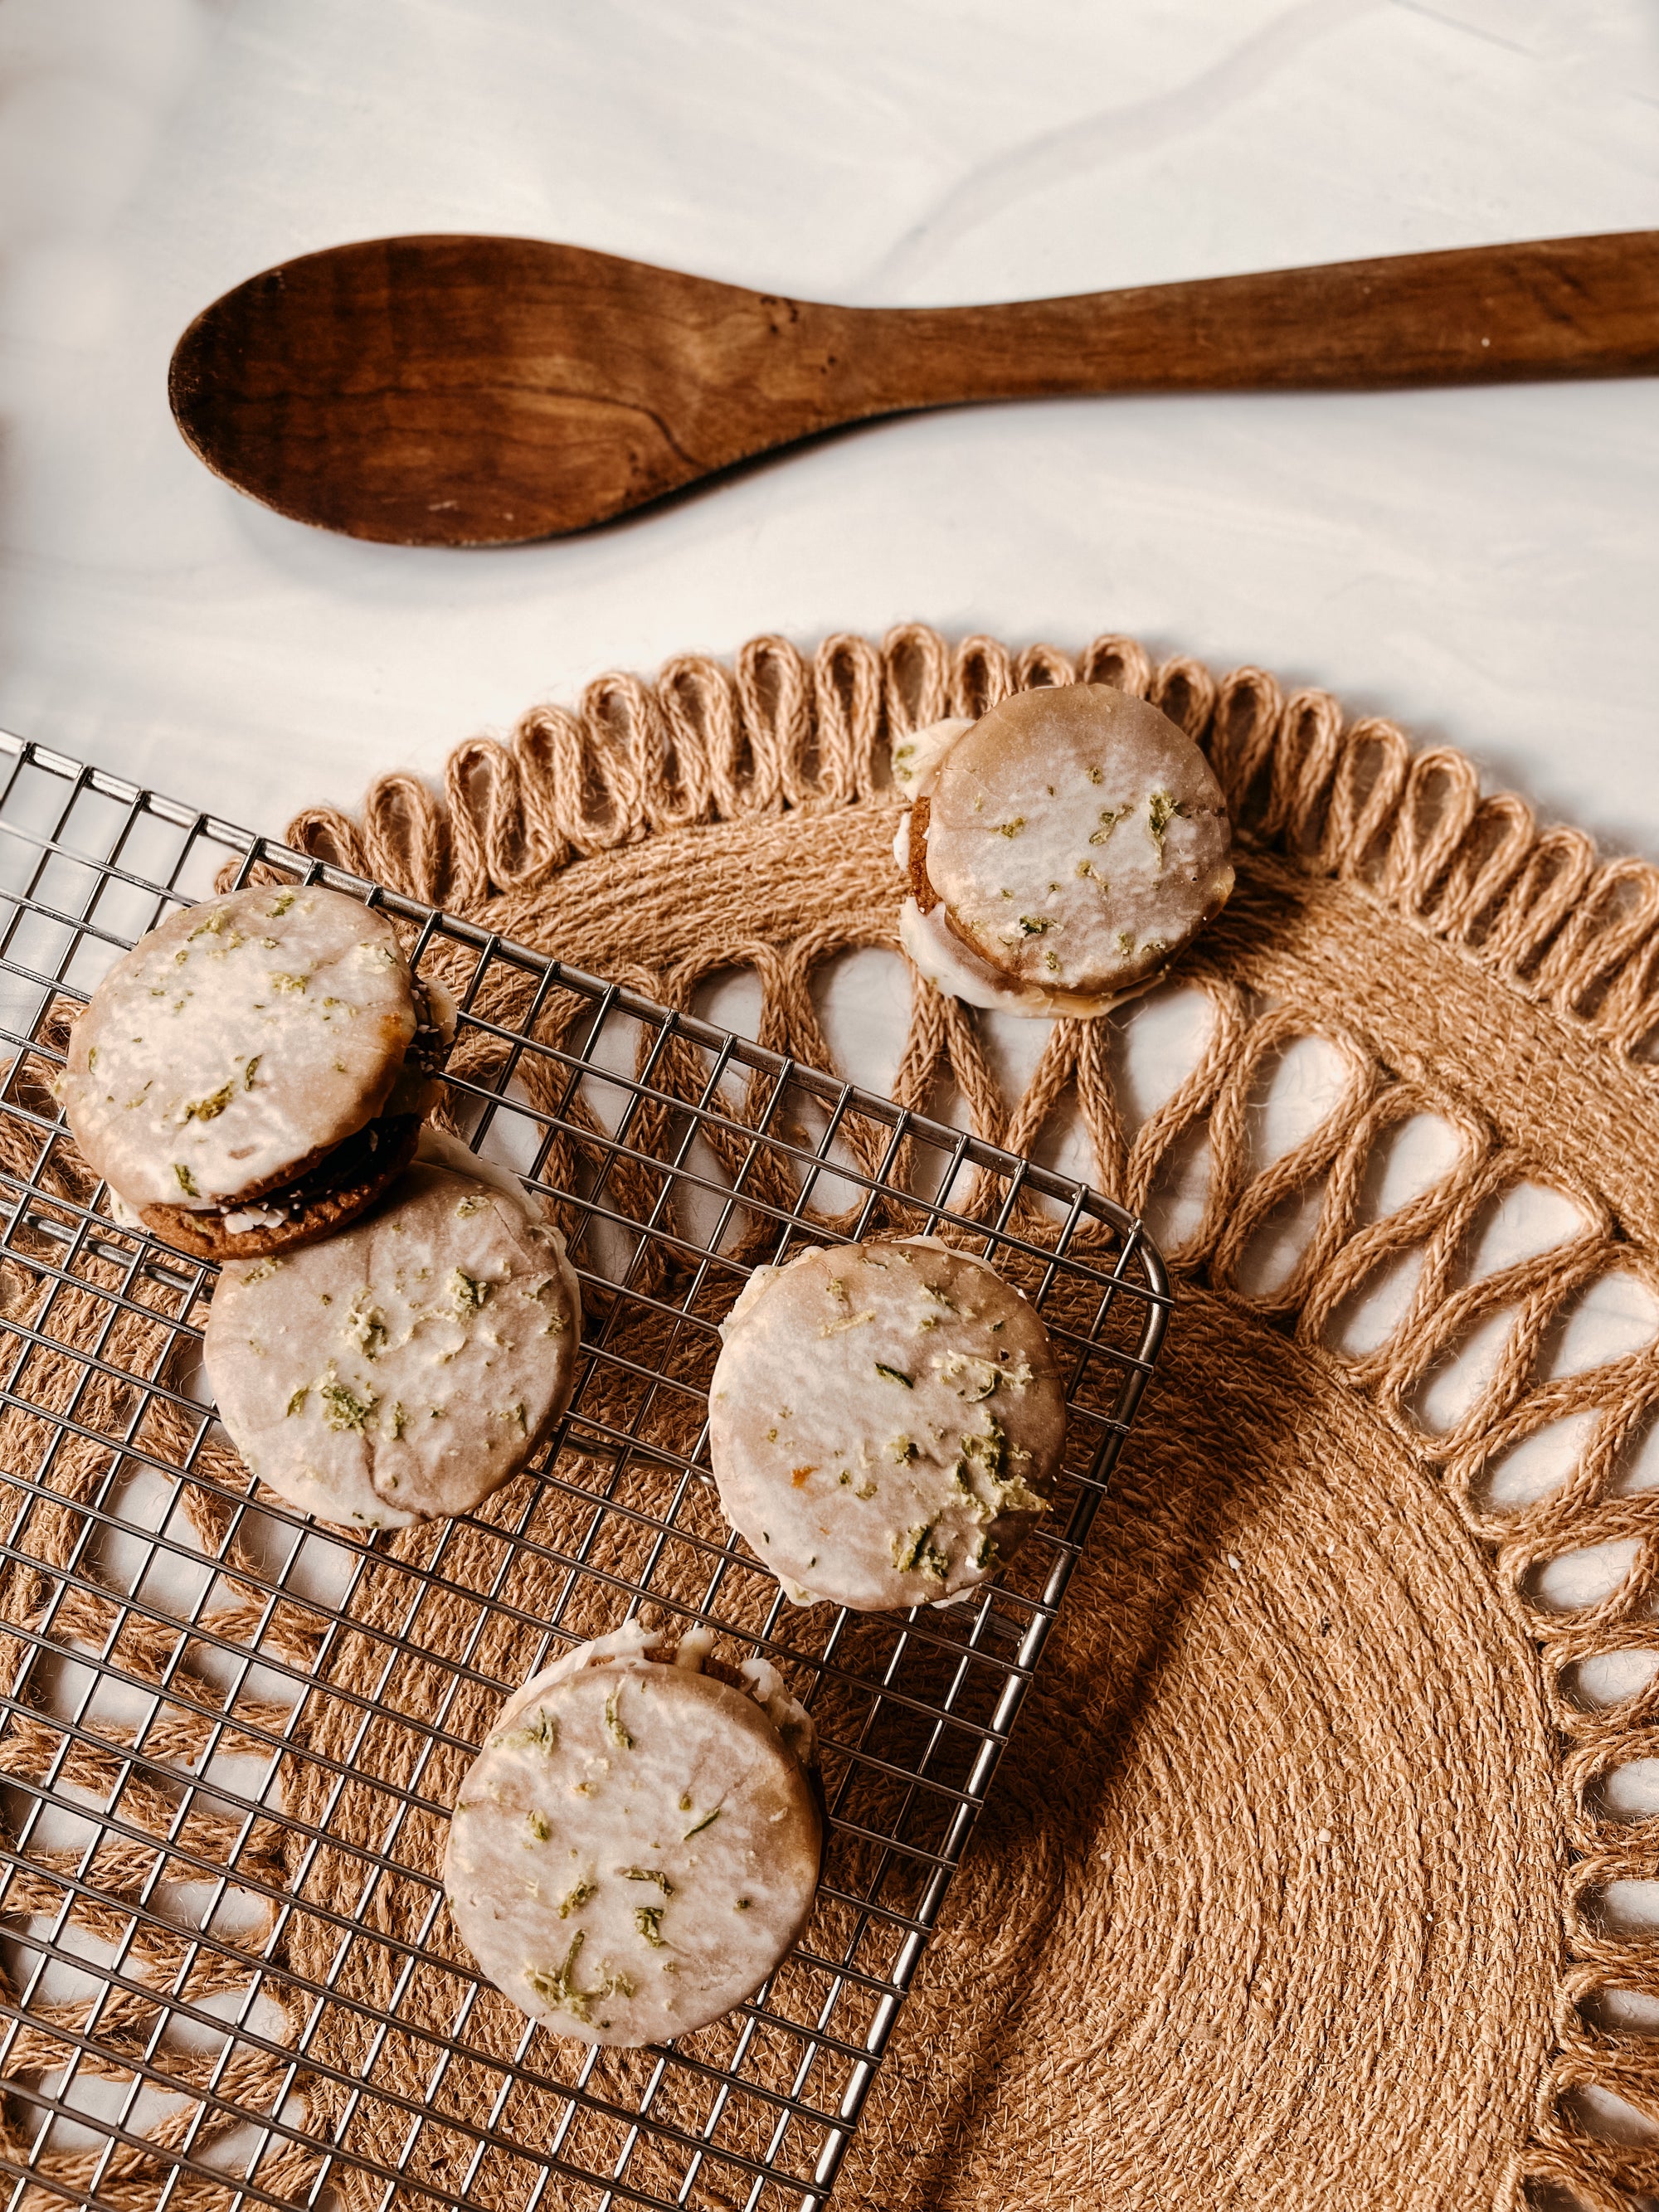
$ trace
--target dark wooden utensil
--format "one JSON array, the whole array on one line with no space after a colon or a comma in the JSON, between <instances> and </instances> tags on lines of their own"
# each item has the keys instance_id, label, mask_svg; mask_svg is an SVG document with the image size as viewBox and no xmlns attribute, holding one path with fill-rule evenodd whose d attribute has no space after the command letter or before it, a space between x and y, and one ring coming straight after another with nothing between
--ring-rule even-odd
<instances>
[{"instance_id":1,"label":"dark wooden utensil","mask_svg":"<svg viewBox=\"0 0 1659 2212\"><path fill-rule=\"evenodd\" d=\"M971 401L1138 391L1361 388L1653 373L1659 368L1659 231L1442 252L1005 305L902 310L845 308L760 294L566 245L487 236L411 236L357 243L302 257L247 280L203 312L179 341L170 371L170 402L183 434L204 462L237 487L290 517L373 540L423 544L494 544L561 534L608 520L758 453L861 418Z\"/></svg>"}]
</instances>

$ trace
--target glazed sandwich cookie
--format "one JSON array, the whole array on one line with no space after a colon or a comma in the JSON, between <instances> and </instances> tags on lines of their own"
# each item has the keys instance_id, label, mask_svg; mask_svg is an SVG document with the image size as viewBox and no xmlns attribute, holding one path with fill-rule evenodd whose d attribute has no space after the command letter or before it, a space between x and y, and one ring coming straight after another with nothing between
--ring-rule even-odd
<instances>
[{"instance_id":1,"label":"glazed sandwich cookie","mask_svg":"<svg viewBox=\"0 0 1659 2212\"><path fill-rule=\"evenodd\" d=\"M1065 1396L1045 1326L1033 1308L986 1262L929 1239L809 1250L783 1267L757 1268L726 1320L710 1390L710 1460L726 1516L797 1602L830 1601L865 1611L939 1602L969 1590L1006 1563L1034 1522L1048 1510L1066 1434Z\"/></svg>"},{"instance_id":2,"label":"glazed sandwich cookie","mask_svg":"<svg viewBox=\"0 0 1659 2212\"><path fill-rule=\"evenodd\" d=\"M894 853L911 886L901 912L901 942L918 969L943 991L977 1006L1030 1014L1094 1016L1151 988L1227 898L1233 884L1229 821L1220 788L1198 746L1153 705L1102 684L1039 689L1013 696L975 722L940 722L895 749L895 776L911 803L896 836Z\"/></svg>"},{"instance_id":3,"label":"glazed sandwich cookie","mask_svg":"<svg viewBox=\"0 0 1659 2212\"><path fill-rule=\"evenodd\" d=\"M651 1659L657 1641L635 1626L585 1646L529 1681L509 1702L459 1791L443 1877L453 1921L483 1973L525 2012L560 2033L592 2044L636 2045L678 2035L708 2023L756 1993L795 1942L811 1910L820 1866L823 1828L808 1770L816 1754L811 1722L764 1661L744 1662L745 1691L698 1672L702 1654L688 1636L675 1665Z\"/></svg>"},{"instance_id":4,"label":"glazed sandwich cookie","mask_svg":"<svg viewBox=\"0 0 1659 2212\"><path fill-rule=\"evenodd\" d=\"M213 1297L204 1345L208 1374L225 1427L250 1470L302 1512L360 1528L390 1528L469 1510L522 1467L569 1401L580 1339L580 1295L560 1235L489 1180L422 1161L370 1214L332 1238L289 1254L225 1267Z\"/></svg>"},{"instance_id":5,"label":"glazed sandwich cookie","mask_svg":"<svg viewBox=\"0 0 1659 2212\"><path fill-rule=\"evenodd\" d=\"M416 977L389 919L345 895L319 887L260 886L208 901L173 915L112 968L74 1026L60 1091L74 1135L89 1165L152 1231L179 1249L210 1260L270 1255L326 1235L364 1212L407 1162L441 1085L437 1073L455 1030L454 1004L441 984Z\"/></svg>"}]
</instances>

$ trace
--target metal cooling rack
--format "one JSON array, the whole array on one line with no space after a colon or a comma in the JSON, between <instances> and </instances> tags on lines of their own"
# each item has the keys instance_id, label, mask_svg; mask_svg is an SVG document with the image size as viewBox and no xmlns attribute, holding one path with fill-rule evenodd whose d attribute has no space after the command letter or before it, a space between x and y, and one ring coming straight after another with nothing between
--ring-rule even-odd
<instances>
[{"instance_id":1,"label":"metal cooling rack","mask_svg":"<svg viewBox=\"0 0 1659 2212\"><path fill-rule=\"evenodd\" d=\"M13 2207L511 2206L817 2206L831 2186L1159 1348L1169 1296L1161 1260L1136 1223L1087 1188L421 905L37 746L0 735L0 1031L4 1042L0 1419L15 1426L0 1471L0 1965L1 2168ZM68 1134L46 1092L66 1008L83 1000L117 954L179 902L207 894L223 866L326 880L409 923L416 957L461 987L453 1089L471 1143L518 1169L565 1223L587 1307L581 1378L568 1419L511 1516L442 1524L424 1547L337 1537L259 1495L216 1436L194 1355L213 1272L113 1223L100 1187L67 1195ZM708 1620L728 1656L765 1653L817 1711L830 1829L819 1909L796 1954L754 2001L713 2028L623 2062L519 2021L507 2045L481 2028L496 1999L440 1929L442 1900L430 1860L405 1840L447 1813L441 1777L477 1737L448 1726L468 1697L489 1702L576 1641L651 1604L670 1626ZM1069 1377L1071 1449L1060 1507L994 1584L951 1608L876 1617L791 1608L713 1510L698 1412L720 1316L753 1264L831 1236L945 1232L1011 1272L1044 1311ZM375 1697L337 1684L329 1659L353 1633L383 1651L386 1697L416 1662L439 1686L379 1825L330 1861L351 1878L295 1905L376 1723ZM472 1608L462 1649L435 1658L421 1640L425 1607L442 1598ZM345 1755L318 1750L313 1719L330 1702L354 1717ZM375 1903L395 1884L418 1938L388 1937ZM381 1997L366 2003L357 1978L368 1944L382 1963ZM528 1607L514 1595L520 1569L553 1595ZM402 2008L420 1989L423 2024L404 2034ZM488 1540L492 1573L456 1566ZM301 1915L313 1937L309 1967L295 1964ZM309 1762L308 1818L291 1810Z\"/></svg>"}]
</instances>

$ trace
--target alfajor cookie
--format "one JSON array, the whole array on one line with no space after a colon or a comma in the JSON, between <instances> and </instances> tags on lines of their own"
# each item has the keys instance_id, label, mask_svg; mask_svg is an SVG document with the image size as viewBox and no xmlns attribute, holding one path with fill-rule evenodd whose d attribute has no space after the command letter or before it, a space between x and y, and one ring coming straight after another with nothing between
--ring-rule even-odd
<instances>
[{"instance_id":1,"label":"alfajor cookie","mask_svg":"<svg viewBox=\"0 0 1659 2212\"><path fill-rule=\"evenodd\" d=\"M1229 896L1233 884L1229 820L1220 787L1198 746L1153 705L1103 684L1042 688L1012 696L975 722L943 722L907 740L895 753L895 775L911 802L896 839L895 855L911 883L900 917L901 940L917 968L944 991L975 1005L1031 1014L1094 1016L1152 987Z\"/></svg>"},{"instance_id":2,"label":"alfajor cookie","mask_svg":"<svg viewBox=\"0 0 1659 2212\"><path fill-rule=\"evenodd\" d=\"M1047 1330L1035 1310L985 1261L928 1239L811 1249L781 1268L757 1268L722 1327L723 1346L710 1382L710 1460L726 1516L799 1603L825 1600L864 1611L942 1601L972 1589L1003 1565L1050 1503L1066 1429L1064 1394Z\"/></svg>"},{"instance_id":3,"label":"alfajor cookie","mask_svg":"<svg viewBox=\"0 0 1659 2212\"><path fill-rule=\"evenodd\" d=\"M60 1091L72 1130L87 1162L155 1235L210 1260L274 1254L330 1233L370 1206L411 1155L423 1115L439 1096L438 1069L454 1033L455 1008L441 985L416 977L389 919L350 897L319 886L258 886L175 913L114 965L74 1026Z\"/></svg>"},{"instance_id":4,"label":"alfajor cookie","mask_svg":"<svg viewBox=\"0 0 1659 2212\"><path fill-rule=\"evenodd\" d=\"M694 2030L755 1994L796 1942L811 1909L822 1858L823 1820L807 1770L814 1756L812 1723L764 1661L745 1662L746 1691L701 1673L689 1638L677 1665L653 1661L654 1638L633 1626L586 1645L529 1681L508 1703L461 1787L450 1831L443 1880L454 1923L483 1972L526 2014L561 2033L592 2044L638 2045Z\"/></svg>"},{"instance_id":5,"label":"alfajor cookie","mask_svg":"<svg viewBox=\"0 0 1659 2212\"><path fill-rule=\"evenodd\" d=\"M560 1235L488 1180L421 1162L370 1214L331 1238L281 1255L226 1265L214 1292L204 1340L205 1364L222 1419L248 1468L292 1504L331 1522L383 1528L467 1511L523 1466L569 1400L580 1338L580 1295Z\"/></svg>"}]
</instances>

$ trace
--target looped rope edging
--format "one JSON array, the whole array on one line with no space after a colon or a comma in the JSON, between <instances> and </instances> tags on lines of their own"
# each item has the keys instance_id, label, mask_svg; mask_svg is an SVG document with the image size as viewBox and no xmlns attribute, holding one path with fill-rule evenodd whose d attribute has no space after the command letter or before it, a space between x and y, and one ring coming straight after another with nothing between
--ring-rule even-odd
<instances>
[{"instance_id":1,"label":"looped rope edging","mask_svg":"<svg viewBox=\"0 0 1659 2212\"><path fill-rule=\"evenodd\" d=\"M465 910L501 893L533 891L568 864L668 830L797 810L821 813L871 799L897 803L886 768L892 741L945 715L976 716L1016 690L1076 682L1105 682L1152 700L1207 745L1240 834L1276 845L1306 873L1351 881L1479 961L1524 996L1583 1024L1628 1056L1651 1044L1659 1019L1659 869L1628 857L1598 864L1589 839L1571 828L1540 829L1525 802L1509 793L1482 797L1473 763L1447 748L1413 755L1404 732L1376 717L1348 721L1332 696L1312 689L1286 694L1265 670L1245 665L1219 679L1183 655L1155 665L1134 640L1106 633L1076 657L1042 644L1014 653L995 639L975 635L952 647L926 624L896 626L878 646L850 633L828 637L810 660L784 637L763 635L743 646L732 669L708 655L683 654L665 665L654 684L617 672L589 684L577 708L540 705L521 718L507 743L481 735L452 754L441 798L405 772L384 775L369 788L360 823L335 806L310 807L295 817L288 835L296 848L433 904Z\"/></svg>"}]
</instances>

